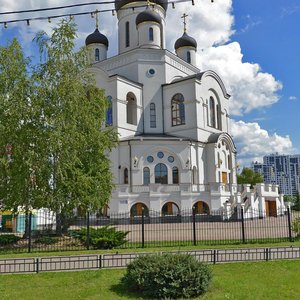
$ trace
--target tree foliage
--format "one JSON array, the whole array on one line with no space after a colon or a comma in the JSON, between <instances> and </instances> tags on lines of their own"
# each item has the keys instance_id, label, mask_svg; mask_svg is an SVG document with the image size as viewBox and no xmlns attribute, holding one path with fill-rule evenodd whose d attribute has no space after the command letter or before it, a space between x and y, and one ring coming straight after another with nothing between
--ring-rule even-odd
<instances>
[{"instance_id":1,"label":"tree foliage","mask_svg":"<svg viewBox=\"0 0 300 300\"><path fill-rule=\"evenodd\" d=\"M104 91L97 88L93 77L88 68L85 49L74 52L76 33L76 25L70 21L62 20L57 28L53 29L53 34L49 37L43 32L38 33L36 38L40 51L41 62L29 70L29 61L24 57L21 47L15 39L8 47L1 49L0 68L0 79L2 83L4 78L5 85L0 87L0 104L3 109L0 116L0 136L3 149L8 145L12 147L12 155L7 155L4 150L1 159L1 198L6 207L29 206L35 208L46 207L59 213L67 214L77 207L94 210L99 209L108 202L113 187L109 161L107 154L117 142L116 132L110 127L104 127L105 114L108 104Z\"/></svg>"},{"instance_id":2,"label":"tree foliage","mask_svg":"<svg viewBox=\"0 0 300 300\"><path fill-rule=\"evenodd\" d=\"M0 148L0 198L3 206L16 210L20 204L26 208L30 206L39 206L40 196L39 190L34 188L36 175L39 171L38 167L40 159L37 149L40 145L41 126L41 122L40 118L41 112L35 105L36 95L35 85L32 79L31 72L30 60L24 57L22 47L15 38L7 47L0 48L0 121L0 139L1 143Z\"/></svg>"},{"instance_id":3,"label":"tree foliage","mask_svg":"<svg viewBox=\"0 0 300 300\"><path fill-rule=\"evenodd\" d=\"M253 171L251 168L243 168L242 173L237 176L237 180L238 184L250 184L251 186L252 187L256 185L258 183L262 183L263 181L264 180L262 175Z\"/></svg>"}]
</instances>

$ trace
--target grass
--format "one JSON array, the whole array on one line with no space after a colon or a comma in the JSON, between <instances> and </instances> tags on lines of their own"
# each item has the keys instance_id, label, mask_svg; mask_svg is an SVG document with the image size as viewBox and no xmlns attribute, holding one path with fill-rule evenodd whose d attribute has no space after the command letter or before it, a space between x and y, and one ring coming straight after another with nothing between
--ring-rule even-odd
<instances>
[{"instance_id":1,"label":"grass","mask_svg":"<svg viewBox=\"0 0 300 300\"><path fill-rule=\"evenodd\" d=\"M270 247L293 246L300 246L300 240L292 242L265 243L241 244L221 244L209 245L183 246L164 247L130 248L123 249L101 250L79 250L69 251L35 252L30 253L24 252L17 253L15 252L0 252L0 258L14 258L33 257L56 256L82 255L91 254L98 254L121 253L144 252L148 252L180 250L190 250L213 249L240 248L265 248Z\"/></svg>"},{"instance_id":2,"label":"grass","mask_svg":"<svg viewBox=\"0 0 300 300\"><path fill-rule=\"evenodd\" d=\"M144 299L127 292L125 287L120 284L120 279L126 271L123 269L115 269L111 270L86 271L76 272L44 273L29 275L2 275L0 282L0 290L1 300L11 299L34 300L41 299L45 300L62 299L66 300L70 299L85 299L89 300L96 299L106 300L137 299ZM291 300L300 298L300 287L299 283L300 277L300 260L292 261L277 261L253 263L245 263L221 264L212 266L214 277L213 283L208 293L203 297L195 298L198 299L215 299L237 299L250 300L287 299Z\"/></svg>"}]
</instances>

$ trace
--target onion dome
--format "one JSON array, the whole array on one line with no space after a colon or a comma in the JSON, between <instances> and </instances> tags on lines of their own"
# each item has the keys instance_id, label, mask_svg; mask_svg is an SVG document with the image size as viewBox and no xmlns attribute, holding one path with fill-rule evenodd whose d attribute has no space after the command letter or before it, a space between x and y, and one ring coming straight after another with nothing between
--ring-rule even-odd
<instances>
[{"instance_id":1,"label":"onion dome","mask_svg":"<svg viewBox=\"0 0 300 300\"><path fill-rule=\"evenodd\" d=\"M175 50L176 50L182 47L192 47L197 48L197 43L195 39L190 36L186 34L186 31L175 43L174 48L175 46Z\"/></svg>"},{"instance_id":2,"label":"onion dome","mask_svg":"<svg viewBox=\"0 0 300 300\"><path fill-rule=\"evenodd\" d=\"M90 45L91 44L97 43L98 44L102 44L108 47L109 43L107 37L99 32L98 28L96 28L94 32L92 34L88 35L85 41L86 46Z\"/></svg>"},{"instance_id":3,"label":"onion dome","mask_svg":"<svg viewBox=\"0 0 300 300\"><path fill-rule=\"evenodd\" d=\"M133 3L146 2L146 0L115 0L115 8L117 12L120 8L129 3ZM155 3L161 6L166 12L168 5L168 0L151 0L151 3Z\"/></svg>"},{"instance_id":4,"label":"onion dome","mask_svg":"<svg viewBox=\"0 0 300 300\"><path fill-rule=\"evenodd\" d=\"M160 24L161 22L161 18L159 14L147 8L146 10L138 14L136 18L136 26L140 24L140 23L147 22L155 22Z\"/></svg>"}]
</instances>

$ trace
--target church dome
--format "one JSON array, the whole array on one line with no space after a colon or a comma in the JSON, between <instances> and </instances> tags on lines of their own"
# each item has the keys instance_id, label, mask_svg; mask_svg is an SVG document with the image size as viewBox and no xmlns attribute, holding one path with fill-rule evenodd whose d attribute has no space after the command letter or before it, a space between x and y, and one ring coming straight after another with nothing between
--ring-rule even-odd
<instances>
[{"instance_id":1,"label":"church dome","mask_svg":"<svg viewBox=\"0 0 300 300\"><path fill-rule=\"evenodd\" d=\"M146 10L138 14L136 18L136 25L139 25L140 23L147 22L155 22L160 24L161 22L161 17L155 12L147 8Z\"/></svg>"},{"instance_id":2,"label":"church dome","mask_svg":"<svg viewBox=\"0 0 300 300\"><path fill-rule=\"evenodd\" d=\"M97 43L98 44L102 44L108 47L109 43L107 37L99 32L98 28L96 28L96 29L92 34L88 35L85 41L86 46L90 45L91 44Z\"/></svg>"},{"instance_id":3,"label":"church dome","mask_svg":"<svg viewBox=\"0 0 300 300\"><path fill-rule=\"evenodd\" d=\"M115 8L117 11L123 6L129 3L135 3L142 2L146 2L146 0L115 0ZM168 5L168 0L151 0L152 3L155 3L161 6L166 12Z\"/></svg>"},{"instance_id":4,"label":"church dome","mask_svg":"<svg viewBox=\"0 0 300 300\"><path fill-rule=\"evenodd\" d=\"M175 42L174 48L175 46L175 50L176 50L182 47L192 47L197 48L197 44L196 40L185 33Z\"/></svg>"}]
</instances>

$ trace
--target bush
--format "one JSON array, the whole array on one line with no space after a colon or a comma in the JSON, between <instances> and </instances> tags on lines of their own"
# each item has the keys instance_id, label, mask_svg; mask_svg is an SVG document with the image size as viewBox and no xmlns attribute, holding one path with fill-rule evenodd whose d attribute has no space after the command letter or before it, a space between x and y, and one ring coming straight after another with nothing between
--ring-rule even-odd
<instances>
[{"instance_id":1,"label":"bush","mask_svg":"<svg viewBox=\"0 0 300 300\"><path fill-rule=\"evenodd\" d=\"M35 239L35 243L38 244L38 243L47 245L54 244L57 242L58 242L58 237L46 236L41 236Z\"/></svg>"},{"instance_id":2,"label":"bush","mask_svg":"<svg viewBox=\"0 0 300 300\"><path fill-rule=\"evenodd\" d=\"M38 238L43 236L44 237L52 237L56 236L56 232L54 231L50 228L45 228L47 229L33 230L32 229L31 236L34 238Z\"/></svg>"},{"instance_id":3,"label":"bush","mask_svg":"<svg viewBox=\"0 0 300 300\"><path fill-rule=\"evenodd\" d=\"M3 234L5 235L0 235L0 246L12 245L13 244L17 243L21 238L12 234Z\"/></svg>"},{"instance_id":4,"label":"bush","mask_svg":"<svg viewBox=\"0 0 300 300\"><path fill-rule=\"evenodd\" d=\"M100 228L94 229L96 228L90 228L90 234L89 245L97 249L111 249L122 245L127 242L126 237L129 232L129 231L126 232L117 230L115 227L107 226L105 226ZM79 231L73 231L71 235L74 237L79 238L82 243L87 244L87 228L83 228Z\"/></svg>"},{"instance_id":5,"label":"bush","mask_svg":"<svg viewBox=\"0 0 300 300\"><path fill-rule=\"evenodd\" d=\"M297 237L300 237L300 217L296 218L295 218L292 223L292 229L295 233Z\"/></svg>"},{"instance_id":6,"label":"bush","mask_svg":"<svg viewBox=\"0 0 300 300\"><path fill-rule=\"evenodd\" d=\"M168 298L175 299L180 297L187 298L198 296L204 294L207 290L210 284L212 278L212 274L210 269L207 265L197 261L194 257L186 254L164 254L162 255L158 255L140 256L128 265L126 274L122 279L122 283L130 289L130 290L141 294L152 299L160 299Z\"/></svg>"}]
</instances>

